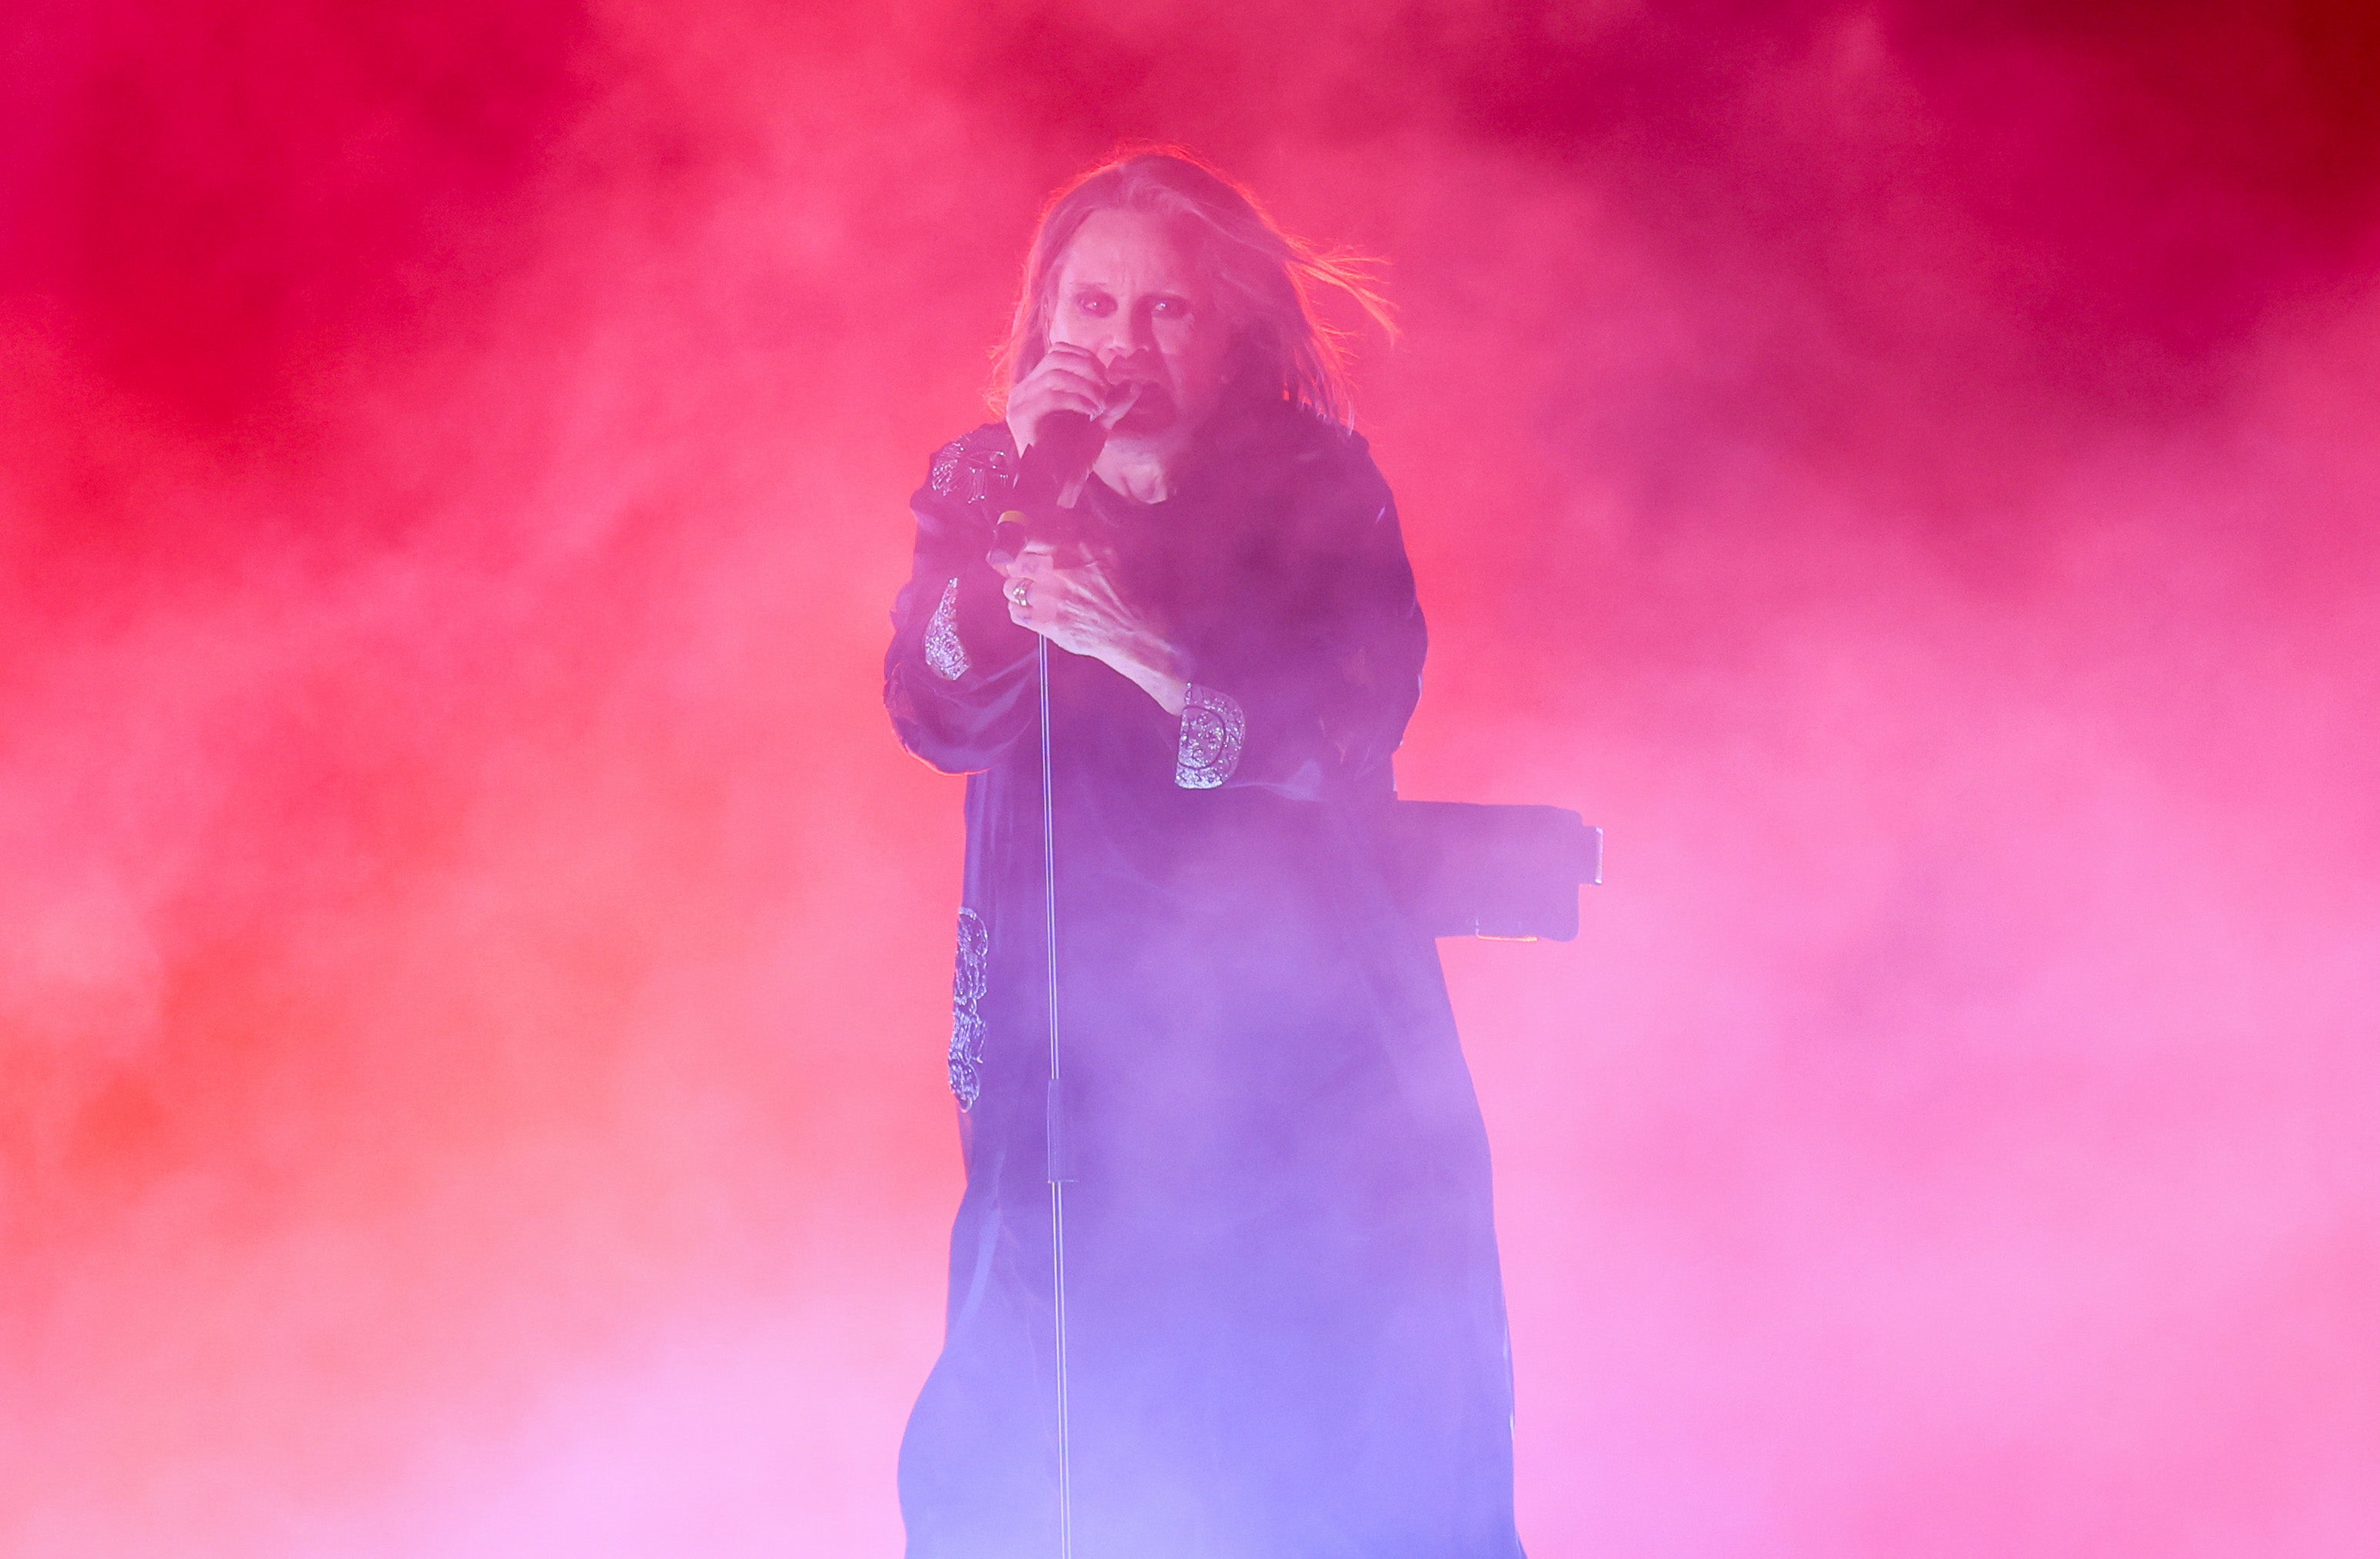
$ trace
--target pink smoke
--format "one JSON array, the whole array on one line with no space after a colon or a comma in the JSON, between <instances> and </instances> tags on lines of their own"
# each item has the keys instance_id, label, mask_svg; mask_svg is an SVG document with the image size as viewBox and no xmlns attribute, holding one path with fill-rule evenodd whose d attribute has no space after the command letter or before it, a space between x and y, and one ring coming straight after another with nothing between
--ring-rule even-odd
<instances>
[{"instance_id":1,"label":"pink smoke","mask_svg":"<svg viewBox=\"0 0 2380 1559\"><path fill-rule=\"evenodd\" d=\"M958 793L898 753L879 709L876 665L925 455L971 423L1038 200L1121 136L1185 139L1257 186L1293 228L1389 255L1405 339L1366 348L1358 413L1398 493L1436 638L1405 793L1574 804L1609 829L1609 869L1575 945L1445 949L1494 1144L1518 1379L1523 1533L1546 1555L2362 1555L2380 1525L2380 1097L2374 396L2380 396L2374 21L2349 7L1988 18L1952 6L1250 8L605 6L115 4L11 18L0 352L0 1546L29 1556L890 1553L892 1446L936 1342L956 1162L940 1076Z\"/></svg>"}]
</instances>

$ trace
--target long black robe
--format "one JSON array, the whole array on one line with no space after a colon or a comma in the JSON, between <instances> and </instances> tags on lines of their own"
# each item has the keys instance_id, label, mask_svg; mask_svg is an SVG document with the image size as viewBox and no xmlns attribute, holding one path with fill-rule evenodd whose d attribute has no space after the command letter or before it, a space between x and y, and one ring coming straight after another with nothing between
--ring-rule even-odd
<instances>
[{"instance_id":1,"label":"long black robe","mask_svg":"<svg viewBox=\"0 0 2380 1559\"><path fill-rule=\"evenodd\" d=\"M1141 507L1091 483L1077 515L1134 592L1158 604L1191 657L1190 681L1235 700L1245 731L1220 785L1210 744L1183 770L1183 723L1108 666L1052 647L1050 661L1066 1183L1064 1241L1075 1552L1084 1559L1512 1559L1510 1375L1484 1133L1431 941L1387 897L1364 828L1367 809L1393 795L1390 758L1416 700L1426 638L1390 494L1358 436L1282 405L1221 412L1167 502ZM917 562L897 606L885 697L904 745L940 770L966 774L967 848L950 1061L968 1175L953 1239L946 1342L904 1439L900 1483L911 1559L1050 1559L1058 1553L1041 736L1034 636L1010 622L986 553L1015 466L1007 429L994 423L944 448L915 500Z\"/></svg>"}]
</instances>

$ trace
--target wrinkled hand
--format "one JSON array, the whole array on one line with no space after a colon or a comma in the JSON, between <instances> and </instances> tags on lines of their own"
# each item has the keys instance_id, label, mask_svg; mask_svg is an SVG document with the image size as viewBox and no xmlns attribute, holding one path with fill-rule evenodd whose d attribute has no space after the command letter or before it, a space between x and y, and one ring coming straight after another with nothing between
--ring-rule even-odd
<instances>
[{"instance_id":1,"label":"wrinkled hand","mask_svg":"<svg viewBox=\"0 0 2380 1559\"><path fill-rule=\"evenodd\" d=\"M1094 354L1067 344L1052 344L1029 371L1013 386L1008 394L1005 419L1020 453L1038 441L1043 420L1053 412L1070 412L1086 416L1103 428L1111 428L1133 407L1144 386L1136 380L1111 382Z\"/></svg>"},{"instance_id":2,"label":"wrinkled hand","mask_svg":"<svg viewBox=\"0 0 2380 1559\"><path fill-rule=\"evenodd\" d=\"M1041 635L1062 649L1102 661L1139 685L1169 713L1179 715L1187 684L1179 673L1180 658L1160 622L1119 590L1108 557L1069 550L1062 559L1051 544L1035 540L1014 558L996 552L990 560L1002 574L1011 621Z\"/></svg>"},{"instance_id":3,"label":"wrinkled hand","mask_svg":"<svg viewBox=\"0 0 2380 1559\"><path fill-rule=\"evenodd\" d=\"M1106 411L1109 388L1097 357L1077 347L1053 344L1008 393L1005 418L1019 453L1037 442L1042 421L1053 412L1072 412L1097 419Z\"/></svg>"},{"instance_id":4,"label":"wrinkled hand","mask_svg":"<svg viewBox=\"0 0 2380 1559\"><path fill-rule=\"evenodd\" d=\"M1107 559L1069 549L1069 559L1062 562L1053 544L1034 540L1002 568L1011 620L1073 653L1104 660L1152 635L1147 617L1123 598L1111 574Z\"/></svg>"}]
</instances>

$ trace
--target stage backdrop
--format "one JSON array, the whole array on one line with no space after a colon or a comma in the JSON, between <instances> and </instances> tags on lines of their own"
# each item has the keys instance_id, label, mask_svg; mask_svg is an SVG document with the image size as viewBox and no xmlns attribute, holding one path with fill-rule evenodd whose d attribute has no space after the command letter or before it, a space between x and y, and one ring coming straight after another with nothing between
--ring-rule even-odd
<instances>
[{"instance_id":1,"label":"stage backdrop","mask_svg":"<svg viewBox=\"0 0 2380 1559\"><path fill-rule=\"evenodd\" d=\"M895 1441L937 1344L957 1153L942 1074L961 788L900 754L879 707L879 659L927 455L975 422L1038 202L1123 136L1183 140L1250 181L1293 229L1385 257L1404 338L1363 340L1358 416L1400 497L1435 644L1401 774L1407 795L1571 804L1609 829L1609 869L1572 946L1449 945L1450 975L1494 1143L1517 1376L1520 1511L1537 1554L1786 1559L2369 1555L2380 1523L2380 734L2379 23L2360 4L1191 6L914 0L870 8L615 0L18 0L0 26L0 1549L31 1559L584 1559L896 1553Z\"/></svg>"}]
</instances>

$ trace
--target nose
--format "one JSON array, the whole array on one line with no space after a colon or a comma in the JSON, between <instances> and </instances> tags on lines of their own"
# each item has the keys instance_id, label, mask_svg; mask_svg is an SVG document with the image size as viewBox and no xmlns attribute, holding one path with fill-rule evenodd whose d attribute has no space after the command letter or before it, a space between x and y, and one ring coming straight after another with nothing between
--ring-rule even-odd
<instances>
[{"instance_id":1,"label":"nose","mask_svg":"<svg viewBox=\"0 0 2380 1559\"><path fill-rule=\"evenodd\" d=\"M1152 322L1145 308L1119 311L1103 322L1104 328L1093 349L1104 370L1114 368L1117 364L1153 354L1157 349Z\"/></svg>"}]
</instances>

